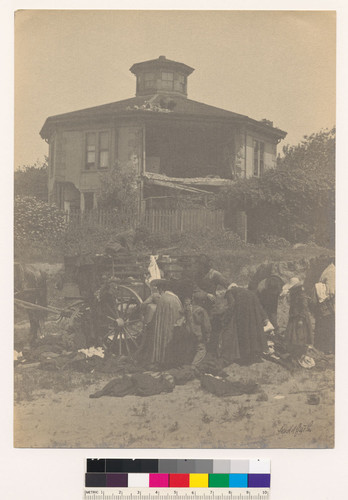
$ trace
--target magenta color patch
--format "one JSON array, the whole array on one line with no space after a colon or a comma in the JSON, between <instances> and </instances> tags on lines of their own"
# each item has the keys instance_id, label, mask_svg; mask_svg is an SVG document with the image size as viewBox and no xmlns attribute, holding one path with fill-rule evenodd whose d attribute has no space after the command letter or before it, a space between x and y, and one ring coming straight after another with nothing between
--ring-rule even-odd
<instances>
[{"instance_id":1,"label":"magenta color patch","mask_svg":"<svg viewBox=\"0 0 348 500\"><path fill-rule=\"evenodd\" d=\"M168 487L169 485L169 474L164 474L158 473L160 474L150 474L149 481L149 486L152 487Z\"/></svg>"}]
</instances>

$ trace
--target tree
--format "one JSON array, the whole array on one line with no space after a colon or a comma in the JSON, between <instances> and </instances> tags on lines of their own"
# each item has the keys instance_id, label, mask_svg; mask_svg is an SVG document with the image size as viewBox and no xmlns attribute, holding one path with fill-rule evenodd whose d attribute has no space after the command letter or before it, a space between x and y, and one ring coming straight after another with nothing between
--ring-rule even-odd
<instances>
[{"instance_id":1,"label":"tree","mask_svg":"<svg viewBox=\"0 0 348 500\"><path fill-rule=\"evenodd\" d=\"M48 199L48 177L47 179L48 171L48 157L45 156L44 160L35 162L33 165L29 165L21 166L14 174L14 195L22 197L29 196L37 198L38 200L47 201Z\"/></svg>"},{"instance_id":2,"label":"tree","mask_svg":"<svg viewBox=\"0 0 348 500\"><path fill-rule=\"evenodd\" d=\"M117 163L107 171L100 174L100 190L98 194L98 206L104 208L118 209L118 210L131 215L136 216L138 208L139 193L137 175L137 166L132 162L128 162L125 166Z\"/></svg>"},{"instance_id":3,"label":"tree","mask_svg":"<svg viewBox=\"0 0 348 500\"><path fill-rule=\"evenodd\" d=\"M293 146L287 145L283 147L284 158L278 158L278 167L283 169L294 168L304 169L307 173L311 172L323 176L327 179L334 179L335 171L335 137L336 133L335 128L322 130L317 133L304 137L300 144Z\"/></svg>"},{"instance_id":4,"label":"tree","mask_svg":"<svg viewBox=\"0 0 348 500\"><path fill-rule=\"evenodd\" d=\"M334 246L335 202L335 129L330 130L323 130L310 136L305 136L302 142L296 146L285 146L284 151L284 157L278 160L277 168L266 172L262 178L245 179L238 181L223 194L223 204L232 212L236 210L245 210L248 216L248 231L250 240L258 241L262 235L275 235L283 237L292 242L303 242L314 241L319 244L330 247Z\"/></svg>"}]
</instances>

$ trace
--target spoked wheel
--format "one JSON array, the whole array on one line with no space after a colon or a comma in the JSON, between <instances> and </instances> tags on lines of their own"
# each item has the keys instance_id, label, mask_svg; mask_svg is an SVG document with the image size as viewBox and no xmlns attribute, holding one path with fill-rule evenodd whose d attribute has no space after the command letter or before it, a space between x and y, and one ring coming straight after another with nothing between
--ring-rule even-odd
<instances>
[{"instance_id":1,"label":"spoked wheel","mask_svg":"<svg viewBox=\"0 0 348 500\"><path fill-rule=\"evenodd\" d=\"M143 302L140 296L132 289L123 285L115 285L110 292L110 298L103 306L103 312L107 331L106 338L106 343L115 354L132 356L139 347L143 328L143 324L141 314L141 305Z\"/></svg>"}]
</instances>

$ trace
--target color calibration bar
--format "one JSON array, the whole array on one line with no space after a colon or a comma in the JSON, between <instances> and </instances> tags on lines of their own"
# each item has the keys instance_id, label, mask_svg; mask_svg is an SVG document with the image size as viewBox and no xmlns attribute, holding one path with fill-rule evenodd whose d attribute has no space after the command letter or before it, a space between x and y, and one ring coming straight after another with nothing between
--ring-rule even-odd
<instances>
[{"instance_id":1,"label":"color calibration bar","mask_svg":"<svg viewBox=\"0 0 348 500\"><path fill-rule=\"evenodd\" d=\"M199 460L135 459L88 459L85 480L85 488L169 488L173 489L182 488L207 488L211 489L220 488L238 488L251 489L256 488L266 490L270 488L270 461L257 459L245 460Z\"/></svg>"}]
</instances>

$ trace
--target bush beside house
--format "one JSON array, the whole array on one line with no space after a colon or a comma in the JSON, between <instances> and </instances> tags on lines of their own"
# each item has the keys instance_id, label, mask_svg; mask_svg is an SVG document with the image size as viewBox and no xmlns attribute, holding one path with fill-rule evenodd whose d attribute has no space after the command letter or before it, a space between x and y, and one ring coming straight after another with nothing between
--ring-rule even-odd
<instances>
[{"instance_id":1,"label":"bush beside house","mask_svg":"<svg viewBox=\"0 0 348 500\"><path fill-rule=\"evenodd\" d=\"M250 242L257 243L266 237L272 235L278 236L294 243L312 241L325 247L333 248L335 236L334 230L335 224L335 129L322 131L305 137L299 145L284 148L284 157L279 159L277 168L266 172L261 178L242 179L224 191L219 200L219 206L223 206L230 214L237 210L242 210L246 212L248 217L248 238Z\"/></svg>"}]
</instances>

